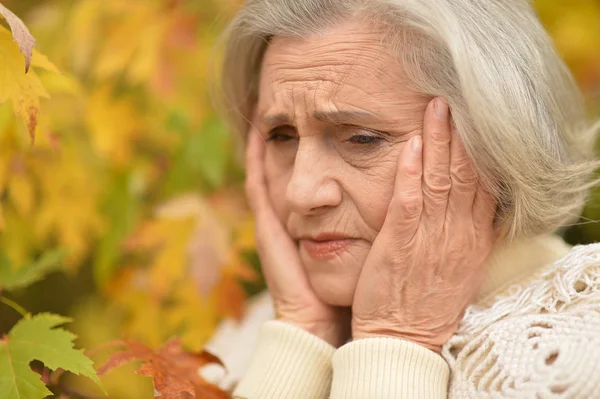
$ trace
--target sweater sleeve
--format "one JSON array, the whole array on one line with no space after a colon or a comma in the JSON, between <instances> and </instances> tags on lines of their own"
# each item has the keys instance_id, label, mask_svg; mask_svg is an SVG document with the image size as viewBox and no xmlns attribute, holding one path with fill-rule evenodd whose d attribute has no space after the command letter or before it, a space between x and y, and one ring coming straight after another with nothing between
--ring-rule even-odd
<instances>
[{"instance_id":1,"label":"sweater sleeve","mask_svg":"<svg viewBox=\"0 0 600 399\"><path fill-rule=\"evenodd\" d=\"M377 399L410 399L414 398L431 399L439 399L447 397L449 374L449 367L443 358L428 349L407 341L393 338L369 338L354 341L343 346L333 355L333 377L331 394L330 399L360 399L364 398Z\"/></svg>"},{"instance_id":2,"label":"sweater sleeve","mask_svg":"<svg viewBox=\"0 0 600 399\"><path fill-rule=\"evenodd\" d=\"M313 399L327 398L330 392L332 372L331 361L335 348L319 338L301 329L286 323L278 321L268 321L262 327L258 344L249 368L233 393L235 399L267 399L271 398L302 399L309 398Z\"/></svg>"}]
</instances>

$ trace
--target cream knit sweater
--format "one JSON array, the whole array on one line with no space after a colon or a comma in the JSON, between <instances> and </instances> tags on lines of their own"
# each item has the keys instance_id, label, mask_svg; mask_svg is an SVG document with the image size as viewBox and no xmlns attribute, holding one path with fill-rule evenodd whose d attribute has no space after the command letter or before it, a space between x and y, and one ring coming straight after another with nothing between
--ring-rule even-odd
<instances>
[{"instance_id":1,"label":"cream knit sweater","mask_svg":"<svg viewBox=\"0 0 600 399\"><path fill-rule=\"evenodd\" d=\"M272 309L267 297L251 308L246 320L238 326L230 320L224 324L210 346L224 361L229 373L212 369L202 370L203 375L226 388L235 388L234 397L248 399L283 398L287 399L470 398L600 398L600 244L570 248L557 236L542 236L496 250L486 265L486 278L477 303L468 309L458 331L443 348L441 356L413 343L394 338L375 338L352 341L337 350L322 340L300 329L278 321L263 321L272 317Z\"/></svg>"}]
</instances>

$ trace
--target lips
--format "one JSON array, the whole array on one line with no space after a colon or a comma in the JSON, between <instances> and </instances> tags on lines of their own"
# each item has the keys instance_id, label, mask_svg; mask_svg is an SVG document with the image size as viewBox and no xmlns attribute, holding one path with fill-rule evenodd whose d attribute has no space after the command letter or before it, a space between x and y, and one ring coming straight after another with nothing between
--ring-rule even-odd
<instances>
[{"instance_id":1,"label":"lips","mask_svg":"<svg viewBox=\"0 0 600 399\"><path fill-rule=\"evenodd\" d=\"M346 238L322 239L322 237L316 237L319 239L304 239L300 240L300 244L309 256L317 260L323 260L332 259L345 250L351 244L356 241L356 239L350 238Z\"/></svg>"}]
</instances>

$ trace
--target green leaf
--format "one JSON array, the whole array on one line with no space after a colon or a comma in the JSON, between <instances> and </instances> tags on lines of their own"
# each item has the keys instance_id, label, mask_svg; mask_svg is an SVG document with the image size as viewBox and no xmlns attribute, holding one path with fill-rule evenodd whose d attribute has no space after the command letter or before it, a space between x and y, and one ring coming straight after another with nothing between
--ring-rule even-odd
<instances>
[{"instance_id":1,"label":"green leaf","mask_svg":"<svg viewBox=\"0 0 600 399\"><path fill-rule=\"evenodd\" d=\"M70 321L70 319L57 315L46 313L42 313L34 316L22 318L0 342L0 393L2 393L2 399L42 399L52 394L44 385L40 379L40 375L31 370L30 363L34 360L40 361L51 370L61 368L70 372L90 378L105 392L106 392L96 373L92 361L79 350L73 348L73 342L75 335L63 329L56 327Z\"/></svg>"},{"instance_id":2,"label":"green leaf","mask_svg":"<svg viewBox=\"0 0 600 399\"><path fill-rule=\"evenodd\" d=\"M107 284L115 271L119 265L119 261L122 254L121 248L125 239L132 229L139 215L139 210L140 206L139 201L134 194L131 188L133 177L131 173L118 173L113 176L111 183L106 191L107 195L102 204L102 212L110 222L110 226L106 233L98 242L97 250L95 252L93 269L95 282L98 286L103 287Z\"/></svg>"},{"instance_id":3,"label":"green leaf","mask_svg":"<svg viewBox=\"0 0 600 399\"><path fill-rule=\"evenodd\" d=\"M200 129L189 134L184 122L173 119L168 122L172 128L178 126L176 130L181 133L182 140L181 145L173 156L173 163L166 177L163 189L163 194L168 197L184 192L189 192L190 187L198 187L201 182L207 184L209 189L218 189L222 187L227 174L232 144L230 135L224 125L216 118L209 118Z\"/></svg>"},{"instance_id":4,"label":"green leaf","mask_svg":"<svg viewBox=\"0 0 600 399\"><path fill-rule=\"evenodd\" d=\"M47 274L52 271L58 270L61 266L61 262L66 254L65 249L58 249L46 253L39 259L31 264L22 266L17 269L13 268L9 259L4 254L0 253L0 288L8 290L13 290L27 286L42 279Z\"/></svg>"},{"instance_id":5,"label":"green leaf","mask_svg":"<svg viewBox=\"0 0 600 399\"><path fill-rule=\"evenodd\" d=\"M197 145L196 148L195 160L198 164L206 180L215 188L220 188L224 181L228 158L229 148L229 136L225 127L218 119L214 118L207 121L203 127L196 141Z\"/></svg>"}]
</instances>

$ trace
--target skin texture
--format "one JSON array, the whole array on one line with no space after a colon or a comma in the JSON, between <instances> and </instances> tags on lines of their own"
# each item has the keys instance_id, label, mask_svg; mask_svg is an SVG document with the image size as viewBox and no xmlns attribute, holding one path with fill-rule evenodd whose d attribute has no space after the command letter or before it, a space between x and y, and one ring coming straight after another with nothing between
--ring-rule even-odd
<instances>
[{"instance_id":1,"label":"skin texture","mask_svg":"<svg viewBox=\"0 0 600 399\"><path fill-rule=\"evenodd\" d=\"M481 283L482 266L494 243L493 220L495 205L493 199L482 189L458 136L452 133L448 107L443 99L433 100L410 90L403 77L402 68L382 42L379 32L357 22L347 22L305 39L275 37L265 55L260 77L259 98L253 117L247 152L247 195L257 219L258 249L278 318L301 327L336 346L343 344L351 334L355 339L382 336L407 339L437 351L455 331L466 307L474 298ZM304 238L327 232L354 238L351 245L332 259L318 260L310 257L302 243Z\"/></svg>"}]
</instances>

